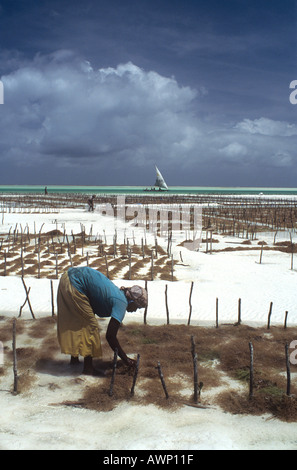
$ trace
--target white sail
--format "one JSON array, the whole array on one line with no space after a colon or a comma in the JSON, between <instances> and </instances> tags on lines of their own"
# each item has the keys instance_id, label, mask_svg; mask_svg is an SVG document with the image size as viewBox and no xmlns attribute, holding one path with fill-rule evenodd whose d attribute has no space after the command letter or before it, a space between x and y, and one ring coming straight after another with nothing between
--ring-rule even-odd
<instances>
[{"instance_id":1,"label":"white sail","mask_svg":"<svg viewBox=\"0 0 297 470\"><path fill-rule=\"evenodd\" d=\"M168 187L161 173L157 167L155 167L156 169L156 179L155 186L160 188L168 190Z\"/></svg>"}]
</instances>

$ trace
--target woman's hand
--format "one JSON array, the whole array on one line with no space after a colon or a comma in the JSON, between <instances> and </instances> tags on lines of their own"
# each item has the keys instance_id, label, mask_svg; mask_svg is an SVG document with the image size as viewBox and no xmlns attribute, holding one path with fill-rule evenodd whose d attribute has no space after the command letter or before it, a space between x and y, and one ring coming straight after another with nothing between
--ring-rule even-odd
<instances>
[{"instance_id":1,"label":"woman's hand","mask_svg":"<svg viewBox=\"0 0 297 470\"><path fill-rule=\"evenodd\" d=\"M128 367L135 368L137 363L137 361L129 358L121 347L118 341L117 337L117 333L120 326L120 323L112 317L111 317L106 333L106 338L110 346L113 350L114 352L117 348L118 354L118 355Z\"/></svg>"},{"instance_id":2,"label":"woman's hand","mask_svg":"<svg viewBox=\"0 0 297 470\"><path fill-rule=\"evenodd\" d=\"M125 363L128 367L135 368L137 363L137 361L127 357L127 361L126 359Z\"/></svg>"}]
</instances>

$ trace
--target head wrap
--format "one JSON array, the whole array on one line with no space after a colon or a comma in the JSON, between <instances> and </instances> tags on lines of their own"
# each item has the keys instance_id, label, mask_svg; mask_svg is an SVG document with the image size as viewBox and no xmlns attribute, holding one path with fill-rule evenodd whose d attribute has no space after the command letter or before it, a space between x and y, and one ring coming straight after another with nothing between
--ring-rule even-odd
<instances>
[{"instance_id":1,"label":"head wrap","mask_svg":"<svg viewBox=\"0 0 297 470\"><path fill-rule=\"evenodd\" d=\"M130 297L130 299L134 301L138 308L142 308L146 307L148 302L148 298L147 291L143 288L137 285L135 285L130 288L122 288L125 292L126 295L128 292L128 297Z\"/></svg>"}]
</instances>

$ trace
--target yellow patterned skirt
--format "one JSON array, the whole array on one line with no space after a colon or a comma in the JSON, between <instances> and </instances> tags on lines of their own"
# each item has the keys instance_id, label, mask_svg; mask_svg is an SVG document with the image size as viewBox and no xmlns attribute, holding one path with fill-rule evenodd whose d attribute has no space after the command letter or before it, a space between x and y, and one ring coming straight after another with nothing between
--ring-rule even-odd
<instances>
[{"instance_id":1,"label":"yellow patterned skirt","mask_svg":"<svg viewBox=\"0 0 297 470\"><path fill-rule=\"evenodd\" d=\"M102 351L98 323L87 297L76 289L70 282L67 271L61 277L58 289L57 300L58 311L57 320L57 329L58 339L62 353L69 354L75 357L81 356L84 357L89 356L102 358Z\"/></svg>"}]
</instances>

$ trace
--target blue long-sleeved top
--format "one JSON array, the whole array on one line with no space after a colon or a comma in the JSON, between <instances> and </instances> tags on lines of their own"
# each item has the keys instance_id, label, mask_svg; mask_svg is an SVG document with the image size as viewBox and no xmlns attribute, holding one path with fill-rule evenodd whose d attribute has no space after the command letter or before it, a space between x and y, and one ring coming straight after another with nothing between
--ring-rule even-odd
<instances>
[{"instance_id":1,"label":"blue long-sleeved top","mask_svg":"<svg viewBox=\"0 0 297 470\"><path fill-rule=\"evenodd\" d=\"M100 317L112 317L121 323L123 321L128 303L125 295L123 291L119 289L116 285L100 272L88 267L79 267L77 268L69 268L68 273L69 279L71 283L76 289L87 297L94 313Z\"/></svg>"}]
</instances>

